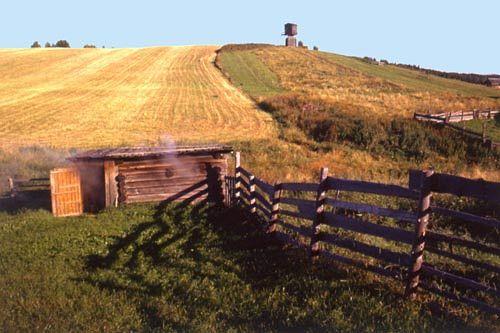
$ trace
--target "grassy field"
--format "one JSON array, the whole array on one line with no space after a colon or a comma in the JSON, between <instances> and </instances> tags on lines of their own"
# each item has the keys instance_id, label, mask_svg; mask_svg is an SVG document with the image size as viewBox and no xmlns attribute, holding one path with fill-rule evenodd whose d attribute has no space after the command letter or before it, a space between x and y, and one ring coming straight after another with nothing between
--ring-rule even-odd
<instances>
[{"instance_id":1,"label":"grassy field","mask_svg":"<svg viewBox=\"0 0 500 333\"><path fill-rule=\"evenodd\" d=\"M333 174L343 177L405 183L407 170L411 168L424 168L430 165L441 171L470 177L500 180L498 156L482 150L476 143L467 141L448 130L431 129L423 125L413 124L410 120L414 112L432 110L454 110L491 107L496 108L500 106L500 92L494 89L428 75L392 66L380 66L367 63L357 58L322 52L262 45L230 45L222 48L215 61L232 82L274 116L280 127L280 140L274 140L273 150L289 149L286 167L279 162L281 173L260 165L252 155L250 165L267 179L312 179L322 165L330 167ZM262 149L254 149L248 154L256 155L269 166L269 160L275 155L271 150L266 157ZM254 79L256 72L261 73L262 80Z\"/></svg>"},{"instance_id":2,"label":"grassy field","mask_svg":"<svg viewBox=\"0 0 500 333\"><path fill-rule=\"evenodd\" d=\"M440 171L498 181L498 156L481 150L444 129L417 127L403 118L431 104L447 110L462 107L499 106L499 91L448 80L425 77L407 70L366 64L359 59L303 50L253 46L244 50L221 51L216 62L222 73L213 64L216 47L190 47L95 50L0 50L0 116L9 121L0 123L0 181L17 173L24 177L47 176L50 169L64 164L75 148L158 142L165 133L177 140L218 141L229 143L242 152L243 165L267 180L315 181L320 167L327 165L334 176L407 184L407 169L433 166ZM474 331L497 331L495 318L424 293L414 305L401 299L402 285L353 269L324 262L311 266L303 252L279 246L258 231L237 211L214 212L203 209L148 205L130 206L75 218L56 219L47 211L36 208L49 202L24 197L24 209L18 211L9 199L0 200L0 321L3 331L305 331L393 331L410 332L455 330ZM443 230L472 238L469 228L448 221ZM398 249L397 245L371 239L362 239L375 245ZM467 275L471 267L452 266ZM498 264L498 257L478 258ZM449 268L455 262L434 261ZM461 199L458 208L471 207ZM393 204L384 199L374 204ZM420 149L431 142L433 149ZM255 102L269 112L257 109Z\"/></svg>"},{"instance_id":3,"label":"grassy field","mask_svg":"<svg viewBox=\"0 0 500 333\"><path fill-rule=\"evenodd\" d=\"M0 50L0 119L0 146L34 144L55 147L89 147L132 144L147 144L156 143L166 136L183 141L223 141L272 137L275 130L271 117L255 107L254 103L230 84L212 64L217 47L208 46L194 47L160 47L136 49L38 49Z\"/></svg>"},{"instance_id":4,"label":"grassy field","mask_svg":"<svg viewBox=\"0 0 500 333\"><path fill-rule=\"evenodd\" d=\"M260 68L264 65L278 77L278 86L269 89L267 81L265 86L268 90L280 90L304 94L313 97L322 98L334 107L353 114L364 114L380 117L410 117L413 113L431 110L455 111L463 109L498 107L500 103L500 92L497 90L456 80L450 80L392 66L381 66L367 63L359 59L330 53L309 51L304 49L277 47L262 47L249 50L232 50L225 55L221 52L220 62L237 84L244 88L249 85L243 81L251 79L250 74L255 66ZM247 89L247 93L258 100L267 96L259 93L259 89ZM230 66L238 62L238 66Z\"/></svg>"},{"instance_id":5,"label":"grassy field","mask_svg":"<svg viewBox=\"0 0 500 333\"><path fill-rule=\"evenodd\" d=\"M77 331L88 332L147 331L155 330L166 331L333 331L337 332L382 331L417 332L439 330L495 331L494 319L458 306L450 306L430 296L425 296L412 305L400 297L401 286L362 272L341 267L333 268L324 261L312 266L302 252L280 246L265 237L237 211L215 212L195 207L187 210L181 207L143 205L105 211L95 216L58 219L43 210L0 214L0 322L3 331Z\"/></svg>"}]
</instances>

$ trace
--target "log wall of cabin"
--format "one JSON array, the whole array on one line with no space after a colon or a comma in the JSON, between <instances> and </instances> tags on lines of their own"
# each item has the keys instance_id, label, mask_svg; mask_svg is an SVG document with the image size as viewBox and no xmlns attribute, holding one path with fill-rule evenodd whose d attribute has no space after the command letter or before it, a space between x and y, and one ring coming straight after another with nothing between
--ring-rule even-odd
<instances>
[{"instance_id":1,"label":"log wall of cabin","mask_svg":"<svg viewBox=\"0 0 500 333\"><path fill-rule=\"evenodd\" d=\"M209 156L188 156L166 157L159 159L148 159L125 161L116 161L118 202L123 203L152 202L169 200L178 201L197 202L207 198L209 202L223 203L224 196L222 184L227 173L227 158L221 155L217 156L207 155Z\"/></svg>"}]
</instances>

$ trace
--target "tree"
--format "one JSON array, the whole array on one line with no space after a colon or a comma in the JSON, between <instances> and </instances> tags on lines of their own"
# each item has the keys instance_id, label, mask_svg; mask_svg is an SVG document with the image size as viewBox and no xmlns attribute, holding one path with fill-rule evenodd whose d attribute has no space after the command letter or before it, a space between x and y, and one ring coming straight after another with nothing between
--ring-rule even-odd
<instances>
[{"instance_id":1,"label":"tree","mask_svg":"<svg viewBox=\"0 0 500 333\"><path fill-rule=\"evenodd\" d=\"M70 47L69 43L65 40L60 40L56 42L55 47L67 48L71 48Z\"/></svg>"},{"instance_id":2,"label":"tree","mask_svg":"<svg viewBox=\"0 0 500 333\"><path fill-rule=\"evenodd\" d=\"M313 49L314 51L318 51L320 49L316 46L314 46Z\"/></svg>"},{"instance_id":3,"label":"tree","mask_svg":"<svg viewBox=\"0 0 500 333\"><path fill-rule=\"evenodd\" d=\"M40 48L41 46L38 41L35 41L31 46L31 48Z\"/></svg>"},{"instance_id":4,"label":"tree","mask_svg":"<svg viewBox=\"0 0 500 333\"><path fill-rule=\"evenodd\" d=\"M51 46L52 45L48 42L45 43L45 48L50 48Z\"/></svg>"},{"instance_id":5,"label":"tree","mask_svg":"<svg viewBox=\"0 0 500 333\"><path fill-rule=\"evenodd\" d=\"M96 48L96 46L92 44L86 44L82 47L85 48Z\"/></svg>"},{"instance_id":6,"label":"tree","mask_svg":"<svg viewBox=\"0 0 500 333\"><path fill-rule=\"evenodd\" d=\"M298 47L302 47L300 48L304 47L304 43L301 41L298 42Z\"/></svg>"}]
</instances>

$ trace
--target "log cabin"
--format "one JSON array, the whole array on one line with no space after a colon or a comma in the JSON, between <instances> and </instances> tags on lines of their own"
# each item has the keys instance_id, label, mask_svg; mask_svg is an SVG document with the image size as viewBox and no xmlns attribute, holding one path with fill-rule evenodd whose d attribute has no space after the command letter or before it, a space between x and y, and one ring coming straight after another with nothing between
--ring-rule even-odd
<instances>
[{"instance_id":1,"label":"log cabin","mask_svg":"<svg viewBox=\"0 0 500 333\"><path fill-rule=\"evenodd\" d=\"M232 151L231 147L220 145L192 145L172 147L126 147L85 151L70 158L79 174L84 212L95 212L105 207L131 203L169 201L198 202L204 200L214 203L222 203L225 195L223 183L227 173L227 157Z\"/></svg>"},{"instance_id":2,"label":"log cabin","mask_svg":"<svg viewBox=\"0 0 500 333\"><path fill-rule=\"evenodd\" d=\"M492 88L500 89L500 77L489 77L487 80L487 86L494 87Z\"/></svg>"}]
</instances>

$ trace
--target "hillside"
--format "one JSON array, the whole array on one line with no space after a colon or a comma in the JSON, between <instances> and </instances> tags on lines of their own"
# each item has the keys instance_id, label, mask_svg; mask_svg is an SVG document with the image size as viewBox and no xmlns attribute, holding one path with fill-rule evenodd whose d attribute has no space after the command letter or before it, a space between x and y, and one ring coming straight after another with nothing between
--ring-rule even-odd
<instances>
[{"instance_id":1,"label":"hillside","mask_svg":"<svg viewBox=\"0 0 500 333\"><path fill-rule=\"evenodd\" d=\"M500 108L500 91L482 86L420 73L390 65L381 66L368 63L358 58L302 49L253 44L224 46L218 53L216 63L232 83L256 101L264 109L271 113L280 126L280 137L291 151L287 166L279 166L290 170L278 175L263 167L257 171L272 178L299 176L310 179L313 174L306 174L307 170L317 170L322 165L330 166L333 173L338 176L406 183L407 169L433 166L442 171L466 176L499 180L500 157L496 151L488 151L479 144L447 129L417 123L412 120L413 112L426 112L430 110L456 111L477 108Z\"/></svg>"},{"instance_id":2,"label":"hillside","mask_svg":"<svg viewBox=\"0 0 500 333\"><path fill-rule=\"evenodd\" d=\"M409 117L412 113L432 110L455 111L463 109L500 107L500 91L482 86L420 73L390 65L381 66L368 63L358 58L339 55L331 53L310 51L305 49L263 46L256 46L250 49L236 46L227 46L220 53L219 62L236 85L241 87L251 96L258 100L281 91L306 94L311 97L322 98L334 107L349 112L391 117ZM253 73L261 73L268 72L264 77L264 82L255 80Z\"/></svg>"},{"instance_id":3,"label":"hillside","mask_svg":"<svg viewBox=\"0 0 500 333\"><path fill-rule=\"evenodd\" d=\"M24 49L0 50L0 132L0 146L37 144L55 147L90 147L129 144L155 143L165 135L184 141L223 141L266 137L273 136L274 129L271 117L255 107L254 103L229 84L212 63L215 57L216 46L187 47L160 47L136 49Z\"/></svg>"}]
</instances>

